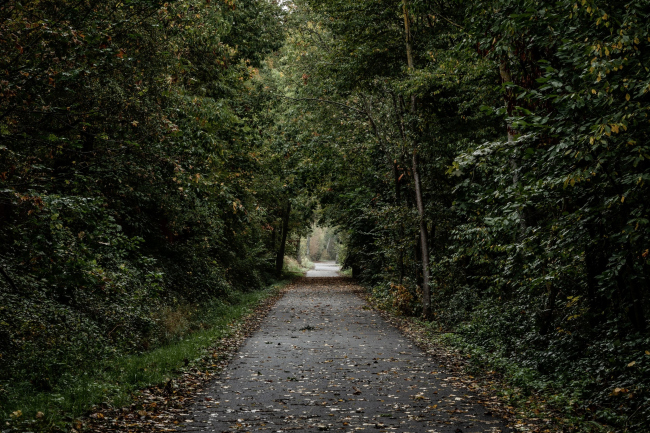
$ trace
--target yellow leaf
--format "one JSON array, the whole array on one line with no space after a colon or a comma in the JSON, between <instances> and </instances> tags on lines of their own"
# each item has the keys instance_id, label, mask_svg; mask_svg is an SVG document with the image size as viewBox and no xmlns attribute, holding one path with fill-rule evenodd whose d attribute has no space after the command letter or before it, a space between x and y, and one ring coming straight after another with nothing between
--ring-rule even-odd
<instances>
[{"instance_id":1,"label":"yellow leaf","mask_svg":"<svg viewBox=\"0 0 650 433\"><path fill-rule=\"evenodd\" d=\"M646 350L645 353L645 354L650 356L650 351Z\"/></svg>"},{"instance_id":2,"label":"yellow leaf","mask_svg":"<svg viewBox=\"0 0 650 433\"><path fill-rule=\"evenodd\" d=\"M598 92L594 89L592 89L592 94L596 94Z\"/></svg>"},{"instance_id":3,"label":"yellow leaf","mask_svg":"<svg viewBox=\"0 0 650 433\"><path fill-rule=\"evenodd\" d=\"M628 364L626 365L629 367L633 367L636 363L637 362L633 361Z\"/></svg>"},{"instance_id":4,"label":"yellow leaf","mask_svg":"<svg viewBox=\"0 0 650 433\"><path fill-rule=\"evenodd\" d=\"M629 94L626 94L626 100L629 101L631 97L630 96Z\"/></svg>"},{"instance_id":5,"label":"yellow leaf","mask_svg":"<svg viewBox=\"0 0 650 433\"><path fill-rule=\"evenodd\" d=\"M11 417L17 418L21 417L23 413L22 412L21 410L17 410L17 411L12 412Z\"/></svg>"},{"instance_id":6,"label":"yellow leaf","mask_svg":"<svg viewBox=\"0 0 650 433\"><path fill-rule=\"evenodd\" d=\"M621 199L622 204L623 203L625 198L624 195Z\"/></svg>"}]
</instances>

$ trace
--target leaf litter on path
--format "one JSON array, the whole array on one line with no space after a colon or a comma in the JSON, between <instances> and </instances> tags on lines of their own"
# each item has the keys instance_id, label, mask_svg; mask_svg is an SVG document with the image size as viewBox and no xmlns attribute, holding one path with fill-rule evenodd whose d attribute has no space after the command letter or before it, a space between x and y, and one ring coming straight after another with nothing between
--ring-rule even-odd
<instances>
[{"instance_id":1,"label":"leaf litter on path","mask_svg":"<svg viewBox=\"0 0 650 433\"><path fill-rule=\"evenodd\" d=\"M414 318L396 315L375 306L366 291L359 295L385 320L400 331L425 353L432 356L440 362L440 367L445 369L450 376L445 380L453 382L455 387L468 389L474 401L485 407L485 415L502 417L516 431L535 433L541 433L562 432L566 431L562 421L563 415L548 407L540 396L530 395L523 406L515 408L510 405L507 400L499 397L499 393L509 388L504 382L502 376L493 370L478 372L468 373L468 359L458 352L435 342L429 335L430 331L425 325Z\"/></svg>"},{"instance_id":2,"label":"leaf litter on path","mask_svg":"<svg viewBox=\"0 0 650 433\"><path fill-rule=\"evenodd\" d=\"M189 417L188 410L200 398L209 406L211 398L200 395L201 390L211 383L228 364L246 340L262 323L266 315L289 288L287 287L277 293L264 299L256 308L239 322L232 324L227 336L216 341L213 346L207 349L202 359L195 363L186 362L187 369L177 377L159 385L145 389L132 396L131 406L121 408L105 407L97 408L86 419L75 421L71 432L149 432L153 433L177 431L179 425Z\"/></svg>"},{"instance_id":3,"label":"leaf litter on path","mask_svg":"<svg viewBox=\"0 0 650 433\"><path fill-rule=\"evenodd\" d=\"M457 372L447 369L443 359L423 352L408 338L388 323L362 299L363 289L347 278L304 278L290 287L269 313L262 325L245 343L220 376L197 392L192 407L186 411L179 429L184 432L206 431L210 432L369 431L432 432L444 433L501 432L511 431L500 417L491 416L495 412L479 403L482 397L474 393Z\"/></svg>"}]
</instances>

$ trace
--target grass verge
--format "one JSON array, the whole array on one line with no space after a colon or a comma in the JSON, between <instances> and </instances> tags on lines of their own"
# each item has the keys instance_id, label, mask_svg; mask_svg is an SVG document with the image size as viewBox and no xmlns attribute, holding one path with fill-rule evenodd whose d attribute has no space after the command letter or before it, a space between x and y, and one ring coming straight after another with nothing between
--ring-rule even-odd
<instances>
[{"instance_id":1,"label":"grass verge","mask_svg":"<svg viewBox=\"0 0 650 433\"><path fill-rule=\"evenodd\" d=\"M546 381L533 370L487 351L463 338L462 334L451 332L441 332L442 328L434 322L426 322L417 318L400 315L383 299L374 298L370 295L365 298L384 318L397 327L425 351L436 356L440 360L446 359L446 365L450 372L463 377L463 383L469 383L472 390L483 397L483 403L492 411L507 419L516 432L545 433L613 433L617 430L589 419L591 414L583 413L579 410L579 398L577 390L568 388ZM625 433L638 432L642 430L624 430Z\"/></svg>"},{"instance_id":2,"label":"grass verge","mask_svg":"<svg viewBox=\"0 0 650 433\"><path fill-rule=\"evenodd\" d=\"M342 276L351 278L352 276L352 269L350 268L346 268L348 269L343 269L339 271L339 274Z\"/></svg>"},{"instance_id":3,"label":"grass verge","mask_svg":"<svg viewBox=\"0 0 650 433\"><path fill-rule=\"evenodd\" d=\"M286 276L293 277L298 277L305 276L305 273L310 269L314 267L314 263L304 258L301 264L295 258L291 257L285 256L284 261L284 266L283 271Z\"/></svg>"},{"instance_id":4,"label":"grass verge","mask_svg":"<svg viewBox=\"0 0 650 433\"><path fill-rule=\"evenodd\" d=\"M284 280L264 290L247 293L235 292L225 301L217 300L201 309L201 321L203 328L182 337L171 343L144 353L119 357L106 361L98 361L93 367L74 374L67 374L53 390L46 392L33 393L29 383L13 387L7 406L0 411L2 418L1 432L43 432L68 431L78 423L77 419L88 413L94 406L121 407L130 403L133 394L141 389L166 382L182 374L183 370L205 355L205 350L233 332L237 324L263 300L278 293L289 280Z\"/></svg>"}]
</instances>

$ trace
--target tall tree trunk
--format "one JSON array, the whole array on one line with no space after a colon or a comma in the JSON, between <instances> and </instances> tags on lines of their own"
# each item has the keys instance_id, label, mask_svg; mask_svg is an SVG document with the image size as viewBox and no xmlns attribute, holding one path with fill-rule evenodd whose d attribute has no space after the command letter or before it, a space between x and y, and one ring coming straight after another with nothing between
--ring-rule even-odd
<instances>
[{"instance_id":1,"label":"tall tree trunk","mask_svg":"<svg viewBox=\"0 0 650 433\"><path fill-rule=\"evenodd\" d=\"M296 244L296 259L299 264L301 264L301 257L300 252L301 242L301 238L302 237L298 236Z\"/></svg>"},{"instance_id":2,"label":"tall tree trunk","mask_svg":"<svg viewBox=\"0 0 650 433\"><path fill-rule=\"evenodd\" d=\"M499 66L499 71L503 83L512 82L512 78L509 67L505 58L503 58ZM513 175L513 185L516 189L519 181L518 165L515 154L510 158L510 164ZM514 96L511 90L506 90L505 100L508 116L512 115L514 107ZM523 235L527 227L523 210L519 209L516 211L520 221L520 233ZM509 122L507 125L507 139L509 143L513 143L515 140L515 132Z\"/></svg>"},{"instance_id":3,"label":"tall tree trunk","mask_svg":"<svg viewBox=\"0 0 650 433\"><path fill-rule=\"evenodd\" d=\"M415 187L416 203L419 216L420 242L422 261L422 267L423 281L422 285L423 293L423 316L426 317L430 316L431 302L429 266L428 239L428 234L425 219L424 207L421 190L421 185L419 173L419 164L417 150L413 151L413 172Z\"/></svg>"},{"instance_id":4,"label":"tall tree trunk","mask_svg":"<svg viewBox=\"0 0 650 433\"><path fill-rule=\"evenodd\" d=\"M286 210L283 214L282 229L282 236L280 246L276 258L276 275L278 278L281 277L284 260L285 251L286 247L286 243L291 207L291 202L288 200Z\"/></svg>"},{"instance_id":5,"label":"tall tree trunk","mask_svg":"<svg viewBox=\"0 0 650 433\"><path fill-rule=\"evenodd\" d=\"M403 251L401 247L401 241L404 237L404 228L403 224L400 224L399 234L400 242L398 259L399 279L399 284L402 285L405 272L404 265L404 256ZM393 171L395 186L395 200L396 206L399 206L401 202L400 177L398 167L396 159L393 163Z\"/></svg>"},{"instance_id":6,"label":"tall tree trunk","mask_svg":"<svg viewBox=\"0 0 650 433\"><path fill-rule=\"evenodd\" d=\"M309 234L306 238L306 249L305 256L307 260L311 261L311 254L310 252L311 238Z\"/></svg>"},{"instance_id":7,"label":"tall tree trunk","mask_svg":"<svg viewBox=\"0 0 650 433\"><path fill-rule=\"evenodd\" d=\"M419 164L417 150L417 145L415 142L413 146L412 162L412 166L415 188L415 196L419 217L420 245L421 247L423 284L422 282L423 296L422 304L424 317L429 317L430 313L431 303L429 268L428 239L421 188L421 183L419 173ZM408 68L413 70L414 66L412 38L410 28L410 18L408 10L408 0L403 0L403 8L407 62ZM411 115L415 115L416 107L416 97L412 94L410 111Z\"/></svg>"}]
</instances>

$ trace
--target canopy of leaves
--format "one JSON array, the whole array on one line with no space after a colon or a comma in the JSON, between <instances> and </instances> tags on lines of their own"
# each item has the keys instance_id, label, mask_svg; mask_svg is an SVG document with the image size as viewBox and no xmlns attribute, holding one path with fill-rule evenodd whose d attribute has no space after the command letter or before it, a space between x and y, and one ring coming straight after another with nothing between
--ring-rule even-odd
<instances>
[{"instance_id":1,"label":"canopy of leaves","mask_svg":"<svg viewBox=\"0 0 650 433\"><path fill-rule=\"evenodd\" d=\"M259 158L267 152L268 138L263 133L272 119L267 113L277 101L261 91L258 68L262 59L282 46L284 12L278 5L264 0L221 1L183 0L164 2L155 0L103 1L2 1L0 12L0 406L11 409L11 393L20 387L26 393L53 390L66 374L117 354L144 350L170 339L161 313L227 296L234 290L255 290L267 283L273 272L276 250L275 235L284 205L277 197L276 160Z\"/></svg>"},{"instance_id":2,"label":"canopy of leaves","mask_svg":"<svg viewBox=\"0 0 650 433\"><path fill-rule=\"evenodd\" d=\"M327 218L340 227L347 244L346 264L382 297L407 314L420 314L422 278L414 177L409 156L414 150L419 156L432 280L434 320L444 328L456 330L470 342L530 369L540 380L521 383L522 388L572 389L566 394L582 402L578 408L600 423L634 431L649 422L650 348L647 319L650 306L649 219L648 111L650 34L647 2L436 1L384 1L296 0L290 18L294 20L276 70L281 71L281 94L300 114L301 145L312 154L304 163L321 174L320 198Z\"/></svg>"},{"instance_id":3,"label":"canopy of leaves","mask_svg":"<svg viewBox=\"0 0 650 433\"><path fill-rule=\"evenodd\" d=\"M530 371L519 387L564 394L572 408L611 430L640 432L650 420L650 352L649 181L650 9L646 1L423 0L296 0L281 7L265 0L211 1L206 0L50 1L5 1L0 8L0 380L6 385L19 376L28 389L47 390L67 371L84 366L89 359L142 350L165 339L156 311L262 286L281 264L287 234L306 236L318 205L324 222L339 228L338 239L345 243L344 263L383 300L404 314L423 314L425 267L431 275L433 321L482 349Z\"/></svg>"}]
</instances>

